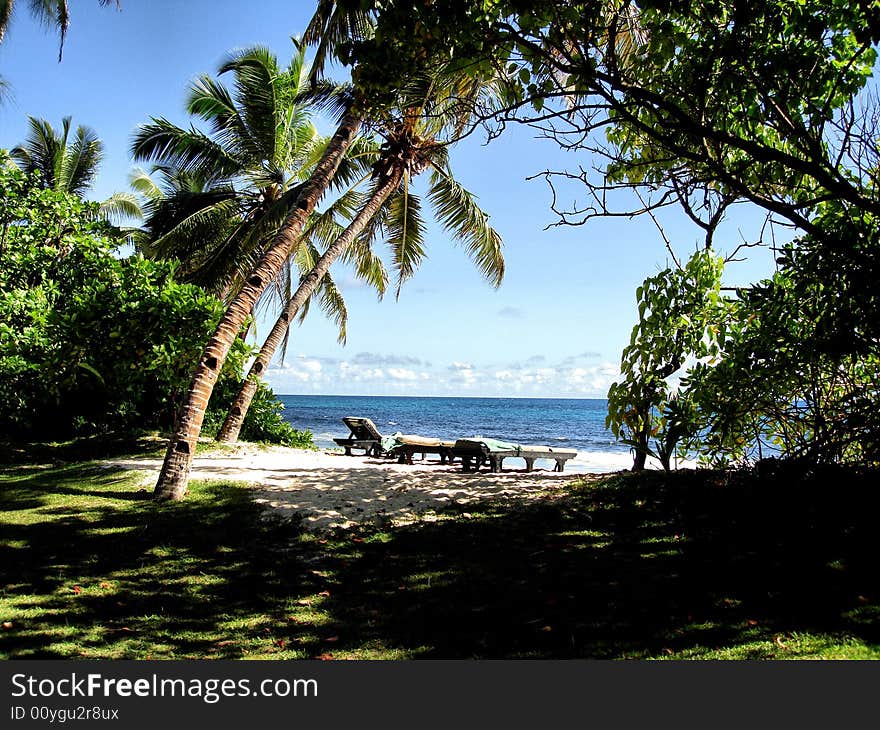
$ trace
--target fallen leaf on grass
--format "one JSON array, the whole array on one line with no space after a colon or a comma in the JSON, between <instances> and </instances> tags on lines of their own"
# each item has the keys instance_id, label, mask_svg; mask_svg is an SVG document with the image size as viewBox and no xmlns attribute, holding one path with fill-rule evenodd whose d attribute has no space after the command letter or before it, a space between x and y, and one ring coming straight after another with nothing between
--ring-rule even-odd
<instances>
[{"instance_id":1,"label":"fallen leaf on grass","mask_svg":"<svg viewBox=\"0 0 880 730\"><path fill-rule=\"evenodd\" d=\"M747 625L750 626L755 626L759 625L759 621L754 619L748 619L747 621Z\"/></svg>"},{"instance_id":2,"label":"fallen leaf on grass","mask_svg":"<svg viewBox=\"0 0 880 730\"><path fill-rule=\"evenodd\" d=\"M320 592L317 595L324 597L328 597L331 595L330 592L331 591L325 590Z\"/></svg>"},{"instance_id":3,"label":"fallen leaf on grass","mask_svg":"<svg viewBox=\"0 0 880 730\"><path fill-rule=\"evenodd\" d=\"M273 642L273 645L281 649L284 649L286 643L284 639L278 639Z\"/></svg>"},{"instance_id":4,"label":"fallen leaf on grass","mask_svg":"<svg viewBox=\"0 0 880 730\"><path fill-rule=\"evenodd\" d=\"M309 606L310 604L310 600L306 599L300 599L295 602L297 605L304 606Z\"/></svg>"},{"instance_id":5,"label":"fallen leaf on grass","mask_svg":"<svg viewBox=\"0 0 880 730\"><path fill-rule=\"evenodd\" d=\"M333 636L325 639L324 641L330 643L334 643L339 641L339 636Z\"/></svg>"},{"instance_id":6,"label":"fallen leaf on grass","mask_svg":"<svg viewBox=\"0 0 880 730\"><path fill-rule=\"evenodd\" d=\"M78 585L74 585L72 589L73 592L78 595L82 592L82 588Z\"/></svg>"},{"instance_id":7,"label":"fallen leaf on grass","mask_svg":"<svg viewBox=\"0 0 880 730\"><path fill-rule=\"evenodd\" d=\"M100 588L105 590L110 588L110 584L107 582L102 581L99 585L100 585Z\"/></svg>"},{"instance_id":8,"label":"fallen leaf on grass","mask_svg":"<svg viewBox=\"0 0 880 730\"><path fill-rule=\"evenodd\" d=\"M317 660L326 661L332 660L335 658L329 653L321 653L323 654L317 656L316 658Z\"/></svg>"},{"instance_id":9,"label":"fallen leaf on grass","mask_svg":"<svg viewBox=\"0 0 880 730\"><path fill-rule=\"evenodd\" d=\"M6 621L2 623L2 627L4 630L8 630L13 628L13 622L9 621Z\"/></svg>"},{"instance_id":10,"label":"fallen leaf on grass","mask_svg":"<svg viewBox=\"0 0 880 730\"><path fill-rule=\"evenodd\" d=\"M225 647L235 645L236 642L232 640L226 640L218 642L217 642L216 646L219 647Z\"/></svg>"},{"instance_id":11,"label":"fallen leaf on grass","mask_svg":"<svg viewBox=\"0 0 880 730\"><path fill-rule=\"evenodd\" d=\"M287 621L296 624L304 623L303 621L295 616L290 615L292 616L287 616Z\"/></svg>"},{"instance_id":12,"label":"fallen leaf on grass","mask_svg":"<svg viewBox=\"0 0 880 730\"><path fill-rule=\"evenodd\" d=\"M787 644L783 642L783 639L781 635L777 635L775 638L775 642L778 647L784 650L788 648Z\"/></svg>"}]
</instances>

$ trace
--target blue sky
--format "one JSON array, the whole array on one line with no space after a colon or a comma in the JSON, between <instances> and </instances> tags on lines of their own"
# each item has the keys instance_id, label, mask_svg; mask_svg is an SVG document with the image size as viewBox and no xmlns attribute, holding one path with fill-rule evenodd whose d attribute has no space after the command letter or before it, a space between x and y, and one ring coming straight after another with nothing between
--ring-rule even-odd
<instances>
[{"instance_id":1,"label":"blue sky","mask_svg":"<svg viewBox=\"0 0 880 730\"><path fill-rule=\"evenodd\" d=\"M603 397L617 373L619 359L636 319L634 291L644 278L667 265L667 252L653 223L647 219L594 220L581 227L545 228L556 220L550 210L550 195L544 181L525 179L544 170L588 166L591 160L565 153L524 127L512 127L488 145L479 133L454 147L451 157L457 177L477 198L505 242L506 278L497 291L483 281L464 253L435 226L428 227L428 259L395 301L393 292L380 302L344 269L333 269L349 308L348 345L338 346L334 327L315 309L306 322L293 330L286 358L274 363L267 378L277 393L574 397ZM106 145L106 158L91 197L97 200L125 187L132 164L128 152L132 131L151 116L164 116L181 125L190 122L182 110L187 83L200 73L212 73L228 51L255 44L267 45L283 60L291 53L290 35L301 34L314 7L308 1L122 0L122 11L99 7L96 0L75 2L62 64L57 63L58 35L42 30L29 16L22 2L0 53L0 73L12 87L11 96L0 107L0 147L10 148L24 139L27 114L45 118L57 127L64 116L94 128ZM768 274L773 262L767 250L750 251L748 261L727 266L726 284L743 284ZM730 219L715 240L721 252L755 234L760 217L745 210ZM699 232L677 212L666 215L662 224L677 251L686 255L700 240ZM271 324L261 320L256 333L266 335Z\"/></svg>"}]
</instances>

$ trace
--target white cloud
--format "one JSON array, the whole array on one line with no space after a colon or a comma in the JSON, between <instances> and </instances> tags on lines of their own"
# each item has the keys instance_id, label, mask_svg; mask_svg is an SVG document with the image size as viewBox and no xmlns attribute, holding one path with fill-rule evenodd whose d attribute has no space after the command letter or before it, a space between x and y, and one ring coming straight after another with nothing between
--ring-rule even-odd
<instances>
[{"instance_id":1,"label":"white cloud","mask_svg":"<svg viewBox=\"0 0 880 730\"><path fill-rule=\"evenodd\" d=\"M389 377L395 380L411 381L419 379L417 375L414 371L400 368L388 368L387 373Z\"/></svg>"},{"instance_id":2,"label":"white cloud","mask_svg":"<svg viewBox=\"0 0 880 730\"><path fill-rule=\"evenodd\" d=\"M298 365L309 372L314 373L320 373L322 370L322 366L321 362L316 359L300 359Z\"/></svg>"},{"instance_id":3,"label":"white cloud","mask_svg":"<svg viewBox=\"0 0 880 730\"><path fill-rule=\"evenodd\" d=\"M461 361L454 361L438 372L422 361L422 367L405 367L403 360L414 365L419 359L382 355L357 357L358 362L303 355L291 362L269 370L268 381L277 394L293 393L380 395L410 394L417 395L479 395L489 397L605 397L611 383L620 377L618 366L610 362L560 364L556 367L542 366L540 356L529 357L530 366L502 366Z\"/></svg>"}]
</instances>

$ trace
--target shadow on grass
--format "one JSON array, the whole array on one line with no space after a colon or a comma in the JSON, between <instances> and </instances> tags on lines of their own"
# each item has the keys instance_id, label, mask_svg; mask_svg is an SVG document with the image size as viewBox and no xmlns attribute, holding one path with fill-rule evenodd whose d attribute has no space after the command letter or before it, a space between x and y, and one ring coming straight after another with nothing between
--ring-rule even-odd
<instances>
[{"instance_id":1,"label":"shadow on grass","mask_svg":"<svg viewBox=\"0 0 880 730\"><path fill-rule=\"evenodd\" d=\"M0 618L12 625L0 632L0 651L4 656L36 658L91 657L239 657L255 642L266 644L281 588L288 593L309 595L319 590L304 576L302 582L280 558L295 531L289 526L267 525L244 487L199 484L189 499L172 507L156 505L130 475L86 466L68 466L0 483L0 562L4 566Z\"/></svg>"},{"instance_id":2,"label":"shadow on grass","mask_svg":"<svg viewBox=\"0 0 880 730\"><path fill-rule=\"evenodd\" d=\"M16 472L15 480L0 480L4 584L0 605L13 627L0 633L0 652L9 657L257 657L600 658L701 655L705 648L743 646L740 656L783 656L799 634L850 637L870 645L880 643L877 508L876 475L842 471L762 477L695 474L625 476L587 485L562 498L550 498L518 507L468 506L470 512L394 530L304 534L293 523L268 520L244 487L198 484L184 503L158 507L127 475L73 466L55 470ZM769 643L771 650L747 648L757 642Z\"/></svg>"},{"instance_id":3,"label":"shadow on grass","mask_svg":"<svg viewBox=\"0 0 880 730\"><path fill-rule=\"evenodd\" d=\"M620 477L584 489L572 497L505 512L488 512L476 519L448 521L401 530L385 541L369 544L358 561L338 566L333 618L353 631L349 646L371 642L420 650L423 657L518 657L595 658L700 655L706 649L767 643L771 646L741 651L738 656L785 656L797 634L848 636L869 644L880 644L877 508L880 504L871 476L833 470L812 476L780 475L765 479L682 474L668 479L660 474Z\"/></svg>"},{"instance_id":4,"label":"shadow on grass","mask_svg":"<svg viewBox=\"0 0 880 730\"><path fill-rule=\"evenodd\" d=\"M61 463L82 462L88 460L135 454L161 453L168 441L157 434L138 432L134 433L106 434L89 437L82 437L63 442L29 443L19 443L0 439L0 464L18 464L20 470L37 470L45 468L46 464L37 464L33 462Z\"/></svg>"}]
</instances>

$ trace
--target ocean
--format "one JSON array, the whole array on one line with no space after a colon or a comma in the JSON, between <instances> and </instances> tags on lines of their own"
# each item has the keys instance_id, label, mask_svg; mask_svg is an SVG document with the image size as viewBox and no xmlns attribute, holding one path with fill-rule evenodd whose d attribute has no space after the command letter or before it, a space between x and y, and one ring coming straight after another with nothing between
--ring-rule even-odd
<instances>
[{"instance_id":1,"label":"ocean","mask_svg":"<svg viewBox=\"0 0 880 730\"><path fill-rule=\"evenodd\" d=\"M617 442L605 426L607 403L606 399L471 398L280 395L285 407L282 415L298 430L311 430L318 448L335 447L333 437L348 437L348 431L341 419L346 416L369 417L383 435L399 432L452 440L474 436L484 436L517 443L546 445L578 450L577 457L567 462L566 471L581 473L614 471L632 466L629 448ZM551 468L554 462L538 460L535 468ZM521 468L522 460L511 460L510 468Z\"/></svg>"}]
</instances>

